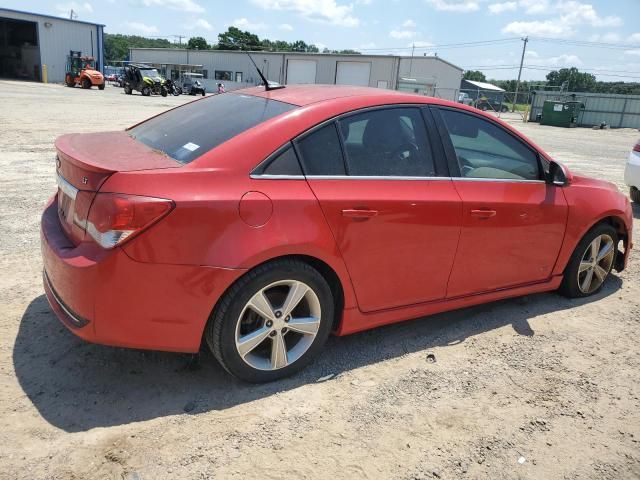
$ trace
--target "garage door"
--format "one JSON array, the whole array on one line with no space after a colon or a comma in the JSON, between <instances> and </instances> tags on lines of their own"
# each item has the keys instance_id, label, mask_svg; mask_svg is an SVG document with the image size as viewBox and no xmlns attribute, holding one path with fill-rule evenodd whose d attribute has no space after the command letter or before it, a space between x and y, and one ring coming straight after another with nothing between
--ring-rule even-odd
<instances>
[{"instance_id":1,"label":"garage door","mask_svg":"<svg viewBox=\"0 0 640 480\"><path fill-rule=\"evenodd\" d=\"M336 84L364 86L369 86L371 63L365 62L337 62L336 80Z\"/></svg>"},{"instance_id":2,"label":"garage door","mask_svg":"<svg viewBox=\"0 0 640 480\"><path fill-rule=\"evenodd\" d=\"M311 84L316 83L316 71L317 65L316 61L310 60L295 60L289 59L287 62L287 77L286 84Z\"/></svg>"},{"instance_id":3,"label":"garage door","mask_svg":"<svg viewBox=\"0 0 640 480\"><path fill-rule=\"evenodd\" d=\"M38 43L37 23L33 22L6 18L0 18L0 77L4 77L28 80L40 80L41 75L40 58L40 51Z\"/></svg>"}]
</instances>

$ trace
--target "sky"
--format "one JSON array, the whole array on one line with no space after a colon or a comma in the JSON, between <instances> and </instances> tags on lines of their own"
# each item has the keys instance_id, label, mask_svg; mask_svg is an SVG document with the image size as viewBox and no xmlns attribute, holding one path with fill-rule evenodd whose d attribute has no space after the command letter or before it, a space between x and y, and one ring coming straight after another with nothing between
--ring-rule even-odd
<instances>
[{"instance_id":1,"label":"sky","mask_svg":"<svg viewBox=\"0 0 640 480\"><path fill-rule=\"evenodd\" d=\"M482 70L489 79L516 79L525 36L529 38L526 49L522 79L542 81L549 70L573 66L594 74L601 81L640 81L640 0L330 0L243 0L221 1L199 0L78 0L74 1L0 0L0 7L68 17L72 8L80 19L105 24L105 32L164 37L177 41L179 36L203 36L211 43L216 43L218 34L232 25L265 38L292 41L300 39L322 48L359 50L363 53L412 55L435 54L466 70Z\"/></svg>"}]
</instances>

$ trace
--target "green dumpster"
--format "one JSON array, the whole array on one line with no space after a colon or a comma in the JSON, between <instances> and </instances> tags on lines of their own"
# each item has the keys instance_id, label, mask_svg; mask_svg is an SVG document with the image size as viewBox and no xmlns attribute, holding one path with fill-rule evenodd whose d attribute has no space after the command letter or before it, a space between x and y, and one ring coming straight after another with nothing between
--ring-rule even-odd
<instances>
[{"instance_id":1,"label":"green dumpster","mask_svg":"<svg viewBox=\"0 0 640 480\"><path fill-rule=\"evenodd\" d=\"M576 127L577 125L578 115L581 109L584 109L584 103L577 101L554 101L546 100L543 105L542 114L540 124L545 125L564 127Z\"/></svg>"}]
</instances>

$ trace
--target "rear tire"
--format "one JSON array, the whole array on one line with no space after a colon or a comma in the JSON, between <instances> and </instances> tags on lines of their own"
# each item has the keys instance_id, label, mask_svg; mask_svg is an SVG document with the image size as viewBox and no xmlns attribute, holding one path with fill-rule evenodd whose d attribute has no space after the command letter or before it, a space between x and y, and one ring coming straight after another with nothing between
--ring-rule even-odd
<instances>
[{"instance_id":1,"label":"rear tire","mask_svg":"<svg viewBox=\"0 0 640 480\"><path fill-rule=\"evenodd\" d=\"M640 203L640 191L638 188L634 187L630 187L630 197L632 201L636 203Z\"/></svg>"},{"instance_id":2,"label":"rear tire","mask_svg":"<svg viewBox=\"0 0 640 480\"><path fill-rule=\"evenodd\" d=\"M141 93L144 96L150 96L151 94L151 89L147 86L146 86L142 88Z\"/></svg>"},{"instance_id":3,"label":"rear tire","mask_svg":"<svg viewBox=\"0 0 640 480\"><path fill-rule=\"evenodd\" d=\"M579 298L592 295L600 291L616 262L618 239L618 235L615 229L609 224L601 223L592 228L581 240L574 251L565 270L564 276L559 291L562 295L571 298Z\"/></svg>"},{"instance_id":4,"label":"rear tire","mask_svg":"<svg viewBox=\"0 0 640 480\"><path fill-rule=\"evenodd\" d=\"M334 304L331 289L322 275L308 264L295 260L278 260L258 267L241 277L223 296L214 310L205 329L205 339L214 356L229 373L245 381L256 383L268 382L286 377L302 369L317 356L329 336L334 316ZM290 302L296 308L287 308L287 301L290 297L298 300ZM253 339L251 346L247 346L247 339Z\"/></svg>"},{"instance_id":5,"label":"rear tire","mask_svg":"<svg viewBox=\"0 0 640 480\"><path fill-rule=\"evenodd\" d=\"M90 89L92 85L91 80L85 77L82 81L82 88L86 89Z\"/></svg>"},{"instance_id":6,"label":"rear tire","mask_svg":"<svg viewBox=\"0 0 640 480\"><path fill-rule=\"evenodd\" d=\"M130 95L132 94L132 90L130 86L126 85L124 85L124 93L128 95Z\"/></svg>"},{"instance_id":7,"label":"rear tire","mask_svg":"<svg viewBox=\"0 0 640 480\"><path fill-rule=\"evenodd\" d=\"M165 86L161 87L161 93L162 97L167 97L168 93L168 92Z\"/></svg>"},{"instance_id":8,"label":"rear tire","mask_svg":"<svg viewBox=\"0 0 640 480\"><path fill-rule=\"evenodd\" d=\"M99 90L104 90L105 88L105 83L103 82L102 84L98 85Z\"/></svg>"}]
</instances>

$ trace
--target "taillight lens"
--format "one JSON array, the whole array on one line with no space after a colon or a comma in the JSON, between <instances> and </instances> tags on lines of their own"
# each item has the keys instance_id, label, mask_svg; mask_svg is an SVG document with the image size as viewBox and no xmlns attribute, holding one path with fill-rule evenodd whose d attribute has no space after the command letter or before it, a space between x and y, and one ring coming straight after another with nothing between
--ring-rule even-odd
<instances>
[{"instance_id":1,"label":"taillight lens","mask_svg":"<svg viewBox=\"0 0 640 480\"><path fill-rule=\"evenodd\" d=\"M638 152L640 152L640 141L638 142L637 142L633 148L633 151Z\"/></svg>"},{"instance_id":2,"label":"taillight lens","mask_svg":"<svg viewBox=\"0 0 640 480\"><path fill-rule=\"evenodd\" d=\"M97 193L90 209L86 229L87 233L101 246L106 249L113 248L141 232L165 216L174 208L174 204L171 200L149 197L111 193Z\"/></svg>"}]
</instances>

